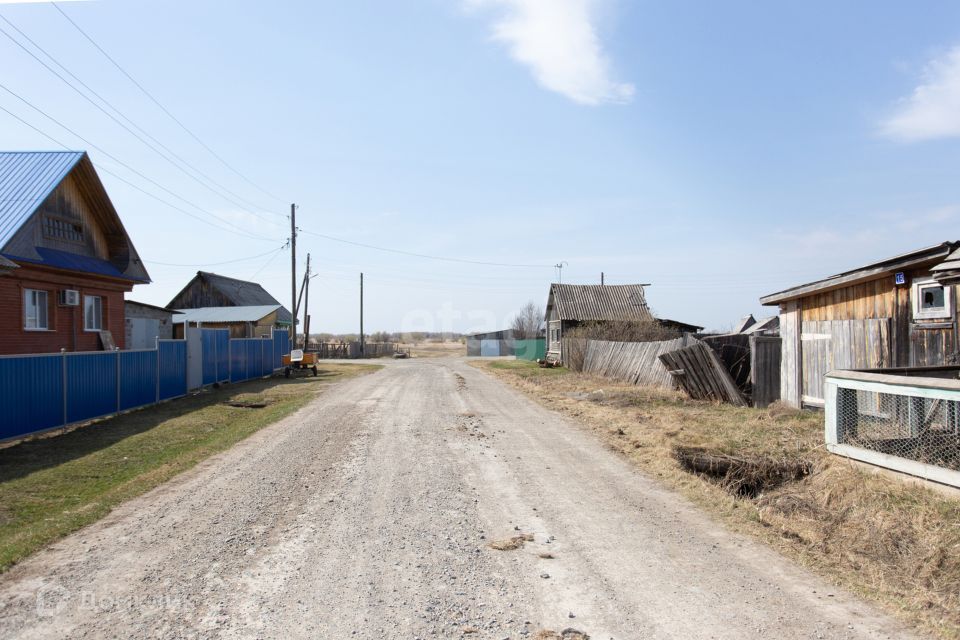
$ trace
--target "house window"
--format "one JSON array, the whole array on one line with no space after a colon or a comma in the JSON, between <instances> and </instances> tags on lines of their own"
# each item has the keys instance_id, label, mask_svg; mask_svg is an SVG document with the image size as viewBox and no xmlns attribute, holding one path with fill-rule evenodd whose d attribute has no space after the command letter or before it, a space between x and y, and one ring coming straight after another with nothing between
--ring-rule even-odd
<instances>
[{"instance_id":1,"label":"house window","mask_svg":"<svg viewBox=\"0 0 960 640\"><path fill-rule=\"evenodd\" d=\"M53 217L45 217L43 231L45 236L50 238L61 239L76 242L83 242L83 229L82 225L65 219Z\"/></svg>"},{"instance_id":2,"label":"house window","mask_svg":"<svg viewBox=\"0 0 960 640\"><path fill-rule=\"evenodd\" d=\"M98 331L102 330L102 298L99 296L84 296L84 329L87 331Z\"/></svg>"},{"instance_id":3,"label":"house window","mask_svg":"<svg viewBox=\"0 0 960 640\"><path fill-rule=\"evenodd\" d=\"M950 319L953 315L953 301L951 288L943 285L932 279L914 281L912 286L913 310L913 319Z\"/></svg>"},{"instance_id":4,"label":"house window","mask_svg":"<svg viewBox=\"0 0 960 640\"><path fill-rule=\"evenodd\" d=\"M30 330L46 330L49 328L48 323L48 293L42 290L24 289L24 328Z\"/></svg>"}]
</instances>

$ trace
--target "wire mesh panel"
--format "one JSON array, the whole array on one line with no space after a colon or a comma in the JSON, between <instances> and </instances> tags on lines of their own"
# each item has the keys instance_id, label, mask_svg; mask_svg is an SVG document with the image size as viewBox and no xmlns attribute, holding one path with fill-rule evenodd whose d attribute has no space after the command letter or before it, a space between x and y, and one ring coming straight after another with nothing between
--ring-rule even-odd
<instances>
[{"instance_id":1,"label":"wire mesh panel","mask_svg":"<svg viewBox=\"0 0 960 640\"><path fill-rule=\"evenodd\" d=\"M851 371L829 373L826 379L826 437L828 448L833 452L874 464L960 486L960 380L910 377Z\"/></svg>"},{"instance_id":2,"label":"wire mesh panel","mask_svg":"<svg viewBox=\"0 0 960 640\"><path fill-rule=\"evenodd\" d=\"M960 471L960 401L841 388L837 392L837 443L854 446L923 463Z\"/></svg>"}]
</instances>

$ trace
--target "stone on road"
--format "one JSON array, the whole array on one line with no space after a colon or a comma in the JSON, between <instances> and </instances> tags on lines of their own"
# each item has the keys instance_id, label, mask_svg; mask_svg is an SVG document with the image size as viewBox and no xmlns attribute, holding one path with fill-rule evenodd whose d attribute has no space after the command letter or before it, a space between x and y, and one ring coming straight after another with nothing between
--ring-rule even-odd
<instances>
[{"instance_id":1,"label":"stone on road","mask_svg":"<svg viewBox=\"0 0 960 640\"><path fill-rule=\"evenodd\" d=\"M162 486L117 508L106 518L54 544L0 576L0 638L116 637L337 638L532 638L540 629L576 629L596 638L903 638L911 634L885 615L797 567L764 546L729 532L674 494L641 475L579 425L545 409L459 359L392 361L382 371L334 385L303 409Z\"/></svg>"}]
</instances>

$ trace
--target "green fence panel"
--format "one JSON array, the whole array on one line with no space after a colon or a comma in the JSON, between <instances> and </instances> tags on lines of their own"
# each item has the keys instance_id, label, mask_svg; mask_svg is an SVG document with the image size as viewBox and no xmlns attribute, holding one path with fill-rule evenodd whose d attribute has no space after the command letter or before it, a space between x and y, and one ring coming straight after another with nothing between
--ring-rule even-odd
<instances>
[{"instance_id":1,"label":"green fence panel","mask_svg":"<svg viewBox=\"0 0 960 640\"><path fill-rule=\"evenodd\" d=\"M519 359L534 361L545 358L546 348L546 340L541 338L539 339L514 340L514 355Z\"/></svg>"}]
</instances>

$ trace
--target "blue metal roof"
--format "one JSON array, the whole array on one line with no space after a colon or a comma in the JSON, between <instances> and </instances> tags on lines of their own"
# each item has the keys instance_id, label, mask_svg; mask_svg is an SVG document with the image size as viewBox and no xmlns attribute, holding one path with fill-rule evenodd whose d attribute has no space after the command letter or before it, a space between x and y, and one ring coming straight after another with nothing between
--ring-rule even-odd
<instances>
[{"instance_id":1,"label":"blue metal roof","mask_svg":"<svg viewBox=\"0 0 960 640\"><path fill-rule=\"evenodd\" d=\"M41 260L32 259L6 254L2 257L17 261L74 271L106 276L136 282L149 282L149 280L130 277L119 270L110 262L98 258L85 256L48 248L36 247L36 252L40 255Z\"/></svg>"},{"instance_id":2,"label":"blue metal roof","mask_svg":"<svg viewBox=\"0 0 960 640\"><path fill-rule=\"evenodd\" d=\"M62 152L0 152L0 250L4 247L49 195L84 156L84 152L72 151Z\"/></svg>"}]
</instances>

